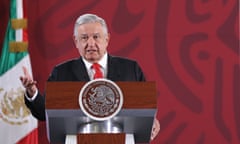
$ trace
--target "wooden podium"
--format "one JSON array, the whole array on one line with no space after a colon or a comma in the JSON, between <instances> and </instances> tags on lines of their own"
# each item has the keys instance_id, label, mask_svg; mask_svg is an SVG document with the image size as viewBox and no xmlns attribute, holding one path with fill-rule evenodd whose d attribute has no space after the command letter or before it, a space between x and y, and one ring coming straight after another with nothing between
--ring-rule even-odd
<instances>
[{"instance_id":1,"label":"wooden podium","mask_svg":"<svg viewBox=\"0 0 240 144\"><path fill-rule=\"evenodd\" d=\"M99 123L96 121L92 120L85 115L81 110L79 104L79 94L81 89L86 82L47 82L46 89L46 122L47 128L48 138L51 144L60 143L64 143L66 135L77 135L78 144L85 143L93 143L97 142L112 143L120 143L125 142L125 134L134 134L134 138L136 143L148 143L150 139L151 131L154 118L156 111L157 104L156 99L156 86L155 82L116 82L122 91L124 99L123 105L121 110L116 116L112 118L109 122L116 124L120 126L123 132L117 133L107 133L103 132L97 133L84 133L79 130L81 127L90 123Z\"/></svg>"}]
</instances>

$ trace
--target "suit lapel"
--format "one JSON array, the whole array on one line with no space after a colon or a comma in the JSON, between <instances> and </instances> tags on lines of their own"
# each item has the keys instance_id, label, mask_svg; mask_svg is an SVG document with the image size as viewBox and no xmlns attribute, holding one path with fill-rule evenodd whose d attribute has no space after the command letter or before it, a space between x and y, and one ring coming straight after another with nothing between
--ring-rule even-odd
<instances>
[{"instance_id":1,"label":"suit lapel","mask_svg":"<svg viewBox=\"0 0 240 144\"><path fill-rule=\"evenodd\" d=\"M120 71L119 71L117 66L119 66L118 61L115 61L114 57L109 55L108 56L108 62L107 67L108 71L107 75L107 79L109 79L113 81L115 81L119 79L120 75Z\"/></svg>"},{"instance_id":2,"label":"suit lapel","mask_svg":"<svg viewBox=\"0 0 240 144\"><path fill-rule=\"evenodd\" d=\"M82 58L79 58L76 62L75 60L75 64L74 62L72 69L73 67L73 72L75 75L77 79L77 81L90 81L90 79L88 75L87 70L83 61Z\"/></svg>"}]
</instances>

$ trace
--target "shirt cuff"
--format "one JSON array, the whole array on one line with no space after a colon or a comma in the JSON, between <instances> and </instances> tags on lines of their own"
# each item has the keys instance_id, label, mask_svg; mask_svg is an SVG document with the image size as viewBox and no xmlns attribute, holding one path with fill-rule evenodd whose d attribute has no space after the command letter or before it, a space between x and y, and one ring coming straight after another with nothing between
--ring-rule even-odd
<instances>
[{"instance_id":1,"label":"shirt cuff","mask_svg":"<svg viewBox=\"0 0 240 144\"><path fill-rule=\"evenodd\" d=\"M31 102L35 100L37 96L38 92L38 90L36 90L36 91L33 96L33 97L30 98L27 94L27 92L25 92L25 96L27 100Z\"/></svg>"}]
</instances>

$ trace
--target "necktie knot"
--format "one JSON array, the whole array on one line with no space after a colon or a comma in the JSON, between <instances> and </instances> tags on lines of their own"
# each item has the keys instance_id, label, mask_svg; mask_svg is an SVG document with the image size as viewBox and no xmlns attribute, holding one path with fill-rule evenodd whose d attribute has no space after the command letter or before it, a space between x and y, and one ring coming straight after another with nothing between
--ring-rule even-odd
<instances>
[{"instance_id":1,"label":"necktie knot","mask_svg":"<svg viewBox=\"0 0 240 144\"><path fill-rule=\"evenodd\" d=\"M92 66L92 67L95 71L94 77L92 78L96 79L99 78L103 78L103 74L101 70L101 66L97 63L94 63Z\"/></svg>"}]
</instances>

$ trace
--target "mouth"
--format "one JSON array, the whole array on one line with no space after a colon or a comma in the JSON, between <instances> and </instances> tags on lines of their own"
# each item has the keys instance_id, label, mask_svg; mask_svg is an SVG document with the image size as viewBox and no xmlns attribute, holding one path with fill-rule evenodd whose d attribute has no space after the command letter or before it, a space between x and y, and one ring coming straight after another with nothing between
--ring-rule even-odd
<instances>
[{"instance_id":1,"label":"mouth","mask_svg":"<svg viewBox=\"0 0 240 144\"><path fill-rule=\"evenodd\" d=\"M97 52L97 50L91 49L89 50L87 50L85 51L89 53L93 52Z\"/></svg>"}]
</instances>

